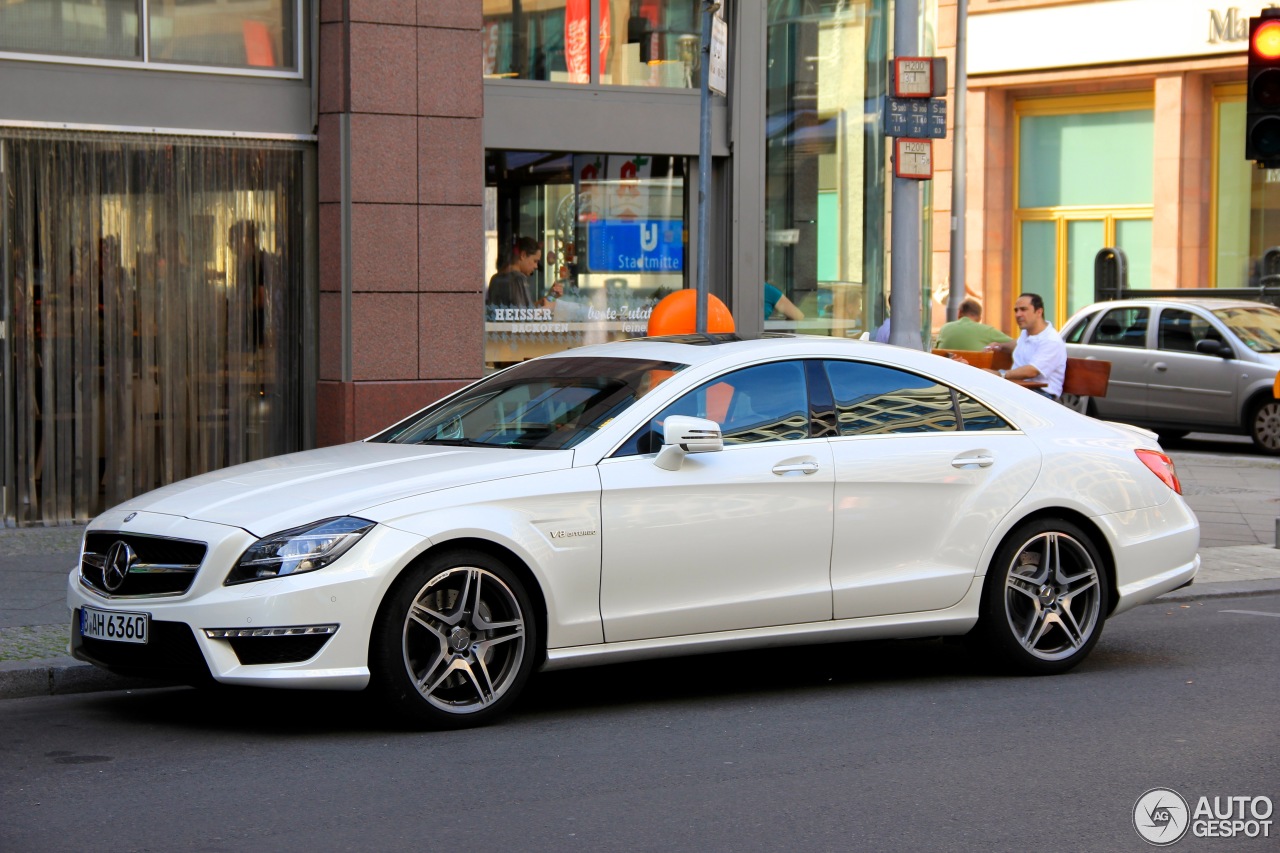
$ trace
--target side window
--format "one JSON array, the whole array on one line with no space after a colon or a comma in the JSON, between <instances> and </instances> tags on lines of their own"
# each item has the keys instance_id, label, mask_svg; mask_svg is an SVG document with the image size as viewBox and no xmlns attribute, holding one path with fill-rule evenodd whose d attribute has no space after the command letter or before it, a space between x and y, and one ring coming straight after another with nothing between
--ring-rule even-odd
<instances>
[{"instance_id":1,"label":"side window","mask_svg":"<svg viewBox=\"0 0 1280 853\"><path fill-rule=\"evenodd\" d=\"M923 377L890 367L851 361L827 361L825 367L834 395L839 435L844 436L950 431L958 430L958 420L950 388Z\"/></svg>"},{"instance_id":2,"label":"side window","mask_svg":"<svg viewBox=\"0 0 1280 853\"><path fill-rule=\"evenodd\" d=\"M975 400L962 392L957 391L957 407L961 417L962 429L967 432L972 431L1010 430L1011 426L1001 417L981 403Z\"/></svg>"},{"instance_id":3,"label":"side window","mask_svg":"<svg viewBox=\"0 0 1280 853\"><path fill-rule=\"evenodd\" d=\"M1073 324L1069 326L1062 336L1065 343L1076 344L1081 343L1089 323L1096 314L1091 314L1081 317Z\"/></svg>"},{"instance_id":4,"label":"side window","mask_svg":"<svg viewBox=\"0 0 1280 853\"><path fill-rule=\"evenodd\" d=\"M1089 343L1098 345L1143 348L1146 344L1146 331L1148 326L1149 308L1126 307L1109 309L1103 316L1090 337Z\"/></svg>"},{"instance_id":5,"label":"side window","mask_svg":"<svg viewBox=\"0 0 1280 853\"><path fill-rule=\"evenodd\" d=\"M1187 352L1195 352L1195 345L1202 339L1221 340L1220 334L1202 317L1189 311L1179 309L1167 308L1161 311L1158 328L1158 347L1163 350Z\"/></svg>"},{"instance_id":6,"label":"side window","mask_svg":"<svg viewBox=\"0 0 1280 853\"><path fill-rule=\"evenodd\" d=\"M725 445L748 444L809 438L809 406L803 361L787 361L754 366L719 377L686 394L661 411L652 421L632 436L614 455L625 456L654 452L661 448L662 424L669 415L681 415L710 419L720 424Z\"/></svg>"}]
</instances>

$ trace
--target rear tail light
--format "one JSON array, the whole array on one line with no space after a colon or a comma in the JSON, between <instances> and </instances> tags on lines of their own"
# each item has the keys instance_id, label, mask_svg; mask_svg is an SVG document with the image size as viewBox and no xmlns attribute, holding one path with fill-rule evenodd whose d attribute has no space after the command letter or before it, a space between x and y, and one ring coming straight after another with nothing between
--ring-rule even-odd
<instances>
[{"instance_id":1,"label":"rear tail light","mask_svg":"<svg viewBox=\"0 0 1280 853\"><path fill-rule=\"evenodd\" d=\"M1181 484L1176 472L1174 463L1171 458L1162 452L1144 449L1139 449L1135 451L1138 457L1155 475L1171 489L1181 495L1182 491Z\"/></svg>"}]
</instances>

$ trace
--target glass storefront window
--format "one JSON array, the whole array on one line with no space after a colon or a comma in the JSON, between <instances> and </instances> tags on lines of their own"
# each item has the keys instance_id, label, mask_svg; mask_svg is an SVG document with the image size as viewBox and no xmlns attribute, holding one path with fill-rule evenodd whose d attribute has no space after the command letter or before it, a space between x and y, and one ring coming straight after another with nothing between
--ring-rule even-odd
<instances>
[{"instance_id":1,"label":"glass storefront window","mask_svg":"<svg viewBox=\"0 0 1280 853\"><path fill-rule=\"evenodd\" d=\"M600 83L632 86L694 88L700 86L701 66L700 62L701 24L699 4L694 0L599 0L601 9L600 30L601 58Z\"/></svg>"},{"instance_id":2,"label":"glass storefront window","mask_svg":"<svg viewBox=\"0 0 1280 853\"><path fill-rule=\"evenodd\" d=\"M874 330L886 319L884 138L875 104L886 89L884 75L888 25L888 3L883 0L812 0L777 0L768 6L766 197L766 281L761 283L766 310L765 329L787 328L812 333L855 337ZM787 301L772 301L776 289Z\"/></svg>"},{"instance_id":3,"label":"glass storefront window","mask_svg":"<svg viewBox=\"0 0 1280 853\"><path fill-rule=\"evenodd\" d=\"M297 68L297 0L254 0L248 3L219 0L99 0L0 0L0 51L195 65L280 70ZM139 22L145 12L148 27L140 34ZM146 51L141 36L147 37Z\"/></svg>"},{"instance_id":4,"label":"glass storefront window","mask_svg":"<svg viewBox=\"0 0 1280 853\"><path fill-rule=\"evenodd\" d=\"M261 0L251 3L229 3L219 0L152 0L147 5L151 61L235 67L282 69L294 67L295 21L294 0Z\"/></svg>"},{"instance_id":5,"label":"glass storefront window","mask_svg":"<svg viewBox=\"0 0 1280 853\"><path fill-rule=\"evenodd\" d=\"M699 86L701 22L697 0L483 0L483 75L488 78L522 79L577 84L591 84L593 71L599 84L654 87L693 88ZM591 57L591 25L593 10L596 18L598 55Z\"/></svg>"},{"instance_id":6,"label":"glass storefront window","mask_svg":"<svg viewBox=\"0 0 1280 853\"><path fill-rule=\"evenodd\" d=\"M0 51L23 53L58 54L74 56L118 59L141 59L141 48L139 38L139 0L64 0L60 2L45 0L4 0L0 5Z\"/></svg>"},{"instance_id":7,"label":"glass storefront window","mask_svg":"<svg viewBox=\"0 0 1280 853\"><path fill-rule=\"evenodd\" d=\"M590 0L483 0L483 72L485 77L536 80L567 83L588 83L590 79Z\"/></svg>"},{"instance_id":8,"label":"glass storefront window","mask_svg":"<svg viewBox=\"0 0 1280 853\"><path fill-rule=\"evenodd\" d=\"M9 376L12 397L5 410L3 440L8 519L20 525L85 519L134 495L207 471L301 449L303 412L304 312L304 152L299 146L261 142L204 144L195 139L8 131L0 137L1 223Z\"/></svg>"},{"instance_id":9,"label":"glass storefront window","mask_svg":"<svg viewBox=\"0 0 1280 853\"><path fill-rule=\"evenodd\" d=\"M1260 256L1256 252L1251 255L1251 196L1252 176L1257 173L1253 163L1244 159L1246 118L1244 84L1238 84L1222 95L1215 89L1215 119L1216 123L1213 197L1214 241L1212 284L1218 287L1256 286L1257 282L1256 259Z\"/></svg>"},{"instance_id":10,"label":"glass storefront window","mask_svg":"<svg viewBox=\"0 0 1280 853\"><path fill-rule=\"evenodd\" d=\"M1015 104L1017 134L1015 250L1020 259L1014 293L1039 293L1045 302L1045 317L1059 329L1072 313L1094 301L1093 261L1099 249L1116 246L1125 252L1129 266L1129 287L1151 287L1154 160L1154 114L1152 93L1028 99Z\"/></svg>"},{"instance_id":11,"label":"glass storefront window","mask_svg":"<svg viewBox=\"0 0 1280 853\"><path fill-rule=\"evenodd\" d=\"M486 351L486 370L585 344L645 335L651 309L664 296L687 285L686 165L682 157L639 155L569 154L490 150L486 155Z\"/></svg>"}]
</instances>

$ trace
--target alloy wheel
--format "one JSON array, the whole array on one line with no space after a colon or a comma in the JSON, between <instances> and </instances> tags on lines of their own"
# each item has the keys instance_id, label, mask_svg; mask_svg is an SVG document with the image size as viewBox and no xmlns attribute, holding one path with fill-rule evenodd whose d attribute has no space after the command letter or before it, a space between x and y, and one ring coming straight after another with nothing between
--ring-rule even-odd
<instances>
[{"instance_id":1,"label":"alloy wheel","mask_svg":"<svg viewBox=\"0 0 1280 853\"><path fill-rule=\"evenodd\" d=\"M1261 404L1254 413L1252 428L1253 439L1261 449L1270 453L1280 453L1280 400L1270 400Z\"/></svg>"},{"instance_id":2,"label":"alloy wheel","mask_svg":"<svg viewBox=\"0 0 1280 853\"><path fill-rule=\"evenodd\" d=\"M1028 540L1016 554L1007 573L1004 594L1005 614L1014 639L1030 655L1043 661L1059 661L1071 657L1087 645L1098 624L1102 603L1098 567L1082 543L1068 534L1050 531L1039 534Z\"/></svg>"},{"instance_id":3,"label":"alloy wheel","mask_svg":"<svg viewBox=\"0 0 1280 853\"><path fill-rule=\"evenodd\" d=\"M414 597L405 616L402 635L402 655L407 674L421 696L432 706L450 714L469 714L484 710L500 699L519 677L526 650L526 617L513 590L493 572L477 567L459 567L442 572L426 583Z\"/></svg>"}]
</instances>

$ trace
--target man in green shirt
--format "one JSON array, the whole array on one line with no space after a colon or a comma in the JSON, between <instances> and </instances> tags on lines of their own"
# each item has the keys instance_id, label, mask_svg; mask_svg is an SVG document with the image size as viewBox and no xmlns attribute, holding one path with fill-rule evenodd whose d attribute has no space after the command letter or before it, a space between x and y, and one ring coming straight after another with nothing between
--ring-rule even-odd
<instances>
[{"instance_id":1,"label":"man in green shirt","mask_svg":"<svg viewBox=\"0 0 1280 853\"><path fill-rule=\"evenodd\" d=\"M982 350L990 343L1012 341L1011 337L997 329L981 322L982 307L975 299L964 299L958 310L958 319L945 324L940 328L935 348L940 349L974 351Z\"/></svg>"}]
</instances>

